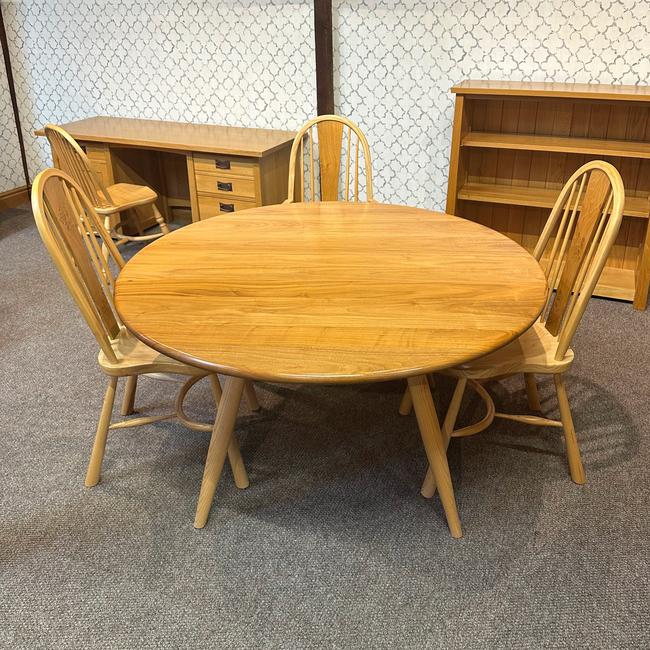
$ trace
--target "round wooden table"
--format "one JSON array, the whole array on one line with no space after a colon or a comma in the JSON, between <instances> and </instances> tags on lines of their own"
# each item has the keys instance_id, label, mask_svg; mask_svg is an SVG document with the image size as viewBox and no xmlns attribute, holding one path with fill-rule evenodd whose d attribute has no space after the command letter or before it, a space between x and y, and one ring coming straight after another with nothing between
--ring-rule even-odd
<instances>
[{"instance_id":1,"label":"round wooden table","mask_svg":"<svg viewBox=\"0 0 650 650\"><path fill-rule=\"evenodd\" d=\"M326 202L273 205L217 217L182 228L150 244L129 261L116 281L115 306L128 329L142 341L170 357L228 376L211 438L194 526L205 526L231 437L245 379L287 382L348 383L407 378L420 430L452 535L462 536L443 439L425 374L451 367L494 351L522 334L538 317L546 296L546 281L540 266L523 248L497 232L467 220L421 209L375 203Z\"/></svg>"}]
</instances>

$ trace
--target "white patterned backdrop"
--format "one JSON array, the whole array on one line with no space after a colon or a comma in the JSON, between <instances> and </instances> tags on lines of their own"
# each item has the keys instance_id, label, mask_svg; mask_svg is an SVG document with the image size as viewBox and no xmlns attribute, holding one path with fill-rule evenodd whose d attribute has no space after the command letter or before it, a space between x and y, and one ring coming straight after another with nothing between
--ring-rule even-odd
<instances>
[{"instance_id":1,"label":"white patterned backdrop","mask_svg":"<svg viewBox=\"0 0 650 650\"><path fill-rule=\"evenodd\" d=\"M35 138L32 131L48 122L65 122L96 114L285 129L295 129L313 114L315 93L312 0L3 0L2 4L31 176L49 164L49 151L43 138Z\"/></svg>"},{"instance_id":2,"label":"white patterned backdrop","mask_svg":"<svg viewBox=\"0 0 650 650\"><path fill-rule=\"evenodd\" d=\"M25 181L13 110L11 101L2 51L0 51L0 193L25 185Z\"/></svg>"},{"instance_id":3,"label":"white patterned backdrop","mask_svg":"<svg viewBox=\"0 0 650 650\"><path fill-rule=\"evenodd\" d=\"M646 0L553 0L545 1L497 0L489 3L466 0L442 0L423 2L408 0L333 0L336 110L357 121L368 137L373 155L376 199L427 207L444 207L454 100L448 89L462 79L476 79L645 84L650 82L650 3Z\"/></svg>"},{"instance_id":4,"label":"white patterned backdrop","mask_svg":"<svg viewBox=\"0 0 650 650\"><path fill-rule=\"evenodd\" d=\"M32 136L33 130L47 121L66 121L94 114L102 114L293 129L315 113L315 97L312 0L2 0L28 153L30 172L34 174L49 162L47 147ZM444 205L453 101L448 88L464 78L647 84L650 79L649 1L645 0L551 0L544 2L502 0L486 3L466 0L419 2L412 0L333 0L336 110L358 122L371 142L378 199L430 207ZM13 169L14 137L0 132L4 168Z\"/></svg>"}]
</instances>

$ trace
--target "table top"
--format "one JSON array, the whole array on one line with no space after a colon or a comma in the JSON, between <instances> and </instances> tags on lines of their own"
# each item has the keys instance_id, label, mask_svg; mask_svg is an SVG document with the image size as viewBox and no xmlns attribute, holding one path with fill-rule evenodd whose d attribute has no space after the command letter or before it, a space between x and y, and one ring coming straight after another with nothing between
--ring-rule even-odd
<instances>
[{"instance_id":1,"label":"table top","mask_svg":"<svg viewBox=\"0 0 650 650\"><path fill-rule=\"evenodd\" d=\"M563 97L567 98L636 101L650 102L650 85L624 85L618 84L539 82L503 81L491 80L466 80L452 87L451 92L464 95L499 95L545 97Z\"/></svg>"},{"instance_id":2,"label":"table top","mask_svg":"<svg viewBox=\"0 0 650 650\"><path fill-rule=\"evenodd\" d=\"M500 233L460 218L416 208L374 203L325 202L273 205L220 216L181 228L147 246L127 263L116 282L116 308L126 326L140 339L162 353L210 371L256 379L284 382L342 383L385 380L439 370L476 358L507 344L531 326L540 313L546 296L546 281L540 266L527 251Z\"/></svg>"},{"instance_id":3,"label":"table top","mask_svg":"<svg viewBox=\"0 0 650 650\"><path fill-rule=\"evenodd\" d=\"M97 116L60 125L77 140L84 142L99 142L119 145L158 149L256 157L261 157L293 142L296 133L287 131L186 123L166 121ZM41 129L34 133L41 136L45 133Z\"/></svg>"}]
</instances>

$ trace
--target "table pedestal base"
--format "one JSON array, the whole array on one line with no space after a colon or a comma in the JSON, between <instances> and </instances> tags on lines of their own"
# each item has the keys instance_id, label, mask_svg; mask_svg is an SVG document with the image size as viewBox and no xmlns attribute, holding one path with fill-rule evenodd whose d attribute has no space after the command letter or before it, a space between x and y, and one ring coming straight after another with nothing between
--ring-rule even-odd
<instances>
[{"instance_id":1,"label":"table pedestal base","mask_svg":"<svg viewBox=\"0 0 650 650\"><path fill-rule=\"evenodd\" d=\"M428 381L425 375L408 378L409 389L412 398L421 435L431 469L434 484L438 489L451 534L456 538L462 537L462 531L454 495L446 454L448 439L440 429ZM220 401L207 455L194 524L195 528L203 528L207 521L216 489L231 442L236 418L246 381L237 377L228 377Z\"/></svg>"}]
</instances>

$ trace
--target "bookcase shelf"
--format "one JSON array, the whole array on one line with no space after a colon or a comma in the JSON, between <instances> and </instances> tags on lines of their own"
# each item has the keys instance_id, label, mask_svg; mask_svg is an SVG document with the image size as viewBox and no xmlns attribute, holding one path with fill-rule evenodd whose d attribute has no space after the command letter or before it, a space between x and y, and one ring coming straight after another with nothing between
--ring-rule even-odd
<instances>
[{"instance_id":1,"label":"bookcase shelf","mask_svg":"<svg viewBox=\"0 0 650 650\"><path fill-rule=\"evenodd\" d=\"M611 156L650 159L650 142L638 142L623 140L593 139L578 137L567 137L521 134L482 132L468 132L462 140L461 146L466 147L504 149L583 154L590 154L598 156Z\"/></svg>"},{"instance_id":2,"label":"bookcase shelf","mask_svg":"<svg viewBox=\"0 0 650 650\"><path fill-rule=\"evenodd\" d=\"M499 204L547 208L552 208L559 194L559 189L555 189L497 184L477 183L466 183L458 191L457 198L461 200ZM649 197L640 197L626 196L624 211L625 216L649 219Z\"/></svg>"},{"instance_id":3,"label":"bookcase shelf","mask_svg":"<svg viewBox=\"0 0 650 650\"><path fill-rule=\"evenodd\" d=\"M632 301L637 309L646 309L650 284L650 229L648 216L650 204L650 87L485 81L465 81L451 89L456 96L446 211L497 229L529 249L533 247L563 184L577 168L589 160L602 159L611 163L620 171L626 190L625 215L618 239L607 261L596 295Z\"/></svg>"}]
</instances>

